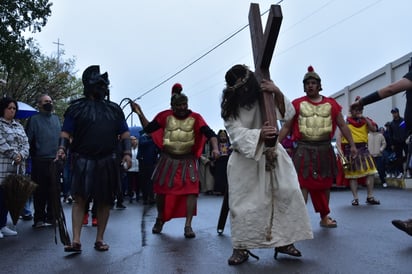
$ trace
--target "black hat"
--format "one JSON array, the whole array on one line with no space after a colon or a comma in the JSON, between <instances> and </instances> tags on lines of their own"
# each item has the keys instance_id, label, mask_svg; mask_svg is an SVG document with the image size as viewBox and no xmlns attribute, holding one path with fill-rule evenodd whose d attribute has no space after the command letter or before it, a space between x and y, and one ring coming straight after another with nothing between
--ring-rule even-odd
<instances>
[{"instance_id":1,"label":"black hat","mask_svg":"<svg viewBox=\"0 0 412 274\"><path fill-rule=\"evenodd\" d=\"M391 111L391 113L399 113L399 109L395 107L395 109L394 107Z\"/></svg>"},{"instance_id":2,"label":"black hat","mask_svg":"<svg viewBox=\"0 0 412 274\"><path fill-rule=\"evenodd\" d=\"M103 84L107 85L111 84L108 78L108 73L106 72L102 74L100 74L100 69L98 65L92 65L85 69L82 76L82 80L83 84L85 87L89 87L95 85L99 83L103 83Z\"/></svg>"}]
</instances>

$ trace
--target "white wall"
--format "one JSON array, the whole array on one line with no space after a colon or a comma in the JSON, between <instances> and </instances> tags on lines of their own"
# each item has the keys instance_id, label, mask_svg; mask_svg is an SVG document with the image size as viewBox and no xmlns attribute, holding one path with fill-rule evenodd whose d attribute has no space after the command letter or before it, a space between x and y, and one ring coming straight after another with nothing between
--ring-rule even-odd
<instances>
[{"instance_id":1,"label":"white wall","mask_svg":"<svg viewBox=\"0 0 412 274\"><path fill-rule=\"evenodd\" d=\"M408 72L409 67L412 56L412 51L404 56L388 64L365 77L337 92L329 96L335 98L339 104L343 107L342 113L346 116L350 105L355 100L356 96L364 97L374 91L400 79ZM371 118L377 123L379 127L383 126L386 122L392 120L391 109L395 107L399 108L401 116L402 118L404 113L406 102L405 91L396 95L367 106L364 109L364 115Z\"/></svg>"}]
</instances>

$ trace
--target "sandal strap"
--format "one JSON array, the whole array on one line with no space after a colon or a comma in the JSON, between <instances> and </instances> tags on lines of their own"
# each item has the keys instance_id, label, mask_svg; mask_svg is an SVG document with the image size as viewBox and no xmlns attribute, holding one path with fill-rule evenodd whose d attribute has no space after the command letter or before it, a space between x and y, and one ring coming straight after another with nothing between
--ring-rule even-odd
<instances>
[{"instance_id":1,"label":"sandal strap","mask_svg":"<svg viewBox=\"0 0 412 274\"><path fill-rule=\"evenodd\" d=\"M296 248L293 244L289 244L289 245L278 247L276 248L277 252L278 252L294 256L300 256L301 254L299 250L297 249Z\"/></svg>"},{"instance_id":2,"label":"sandal strap","mask_svg":"<svg viewBox=\"0 0 412 274\"><path fill-rule=\"evenodd\" d=\"M259 260L259 257L251 252L250 250L245 250L248 254L249 255L254 258L258 260Z\"/></svg>"}]
</instances>

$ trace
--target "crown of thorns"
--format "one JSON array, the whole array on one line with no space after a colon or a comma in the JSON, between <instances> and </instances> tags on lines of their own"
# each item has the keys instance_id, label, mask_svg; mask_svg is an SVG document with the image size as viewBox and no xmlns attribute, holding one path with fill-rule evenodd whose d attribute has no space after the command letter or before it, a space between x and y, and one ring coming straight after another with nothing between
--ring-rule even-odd
<instances>
[{"instance_id":1,"label":"crown of thorns","mask_svg":"<svg viewBox=\"0 0 412 274\"><path fill-rule=\"evenodd\" d=\"M245 65L243 65L243 67L246 71L246 75L242 78L238 78L234 85L227 85L227 89L230 90L234 90L244 85L248 80L250 75L250 71L248 67Z\"/></svg>"}]
</instances>

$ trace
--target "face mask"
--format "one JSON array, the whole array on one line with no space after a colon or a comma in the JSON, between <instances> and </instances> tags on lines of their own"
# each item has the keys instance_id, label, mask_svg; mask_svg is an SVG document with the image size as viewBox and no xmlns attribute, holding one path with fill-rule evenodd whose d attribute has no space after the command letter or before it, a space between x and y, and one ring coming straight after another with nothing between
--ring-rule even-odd
<instances>
[{"instance_id":1,"label":"face mask","mask_svg":"<svg viewBox=\"0 0 412 274\"><path fill-rule=\"evenodd\" d=\"M53 105L50 103L45 103L47 104L43 104L42 106L45 111L50 112L53 110Z\"/></svg>"},{"instance_id":2,"label":"face mask","mask_svg":"<svg viewBox=\"0 0 412 274\"><path fill-rule=\"evenodd\" d=\"M105 85L97 87L98 86L96 86L91 93L94 99L98 101L103 100L108 93L108 89L107 86L103 86Z\"/></svg>"}]
</instances>

